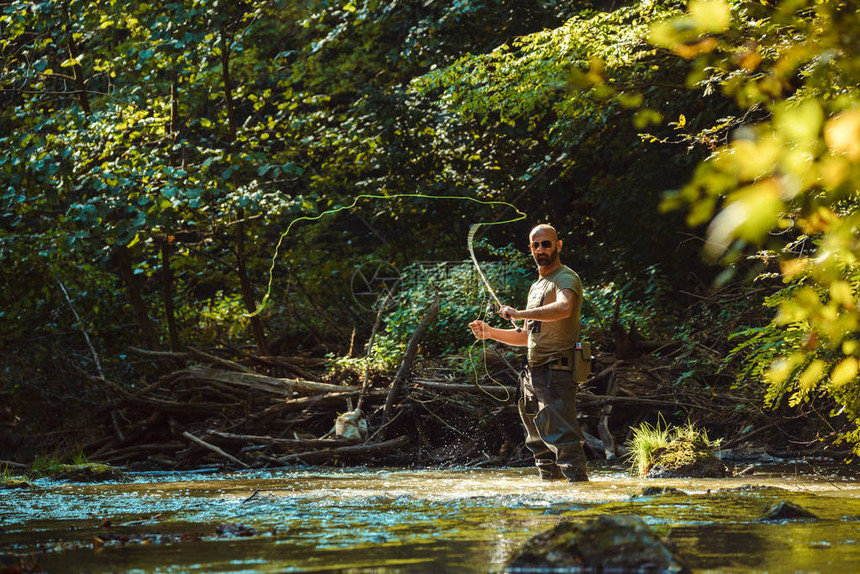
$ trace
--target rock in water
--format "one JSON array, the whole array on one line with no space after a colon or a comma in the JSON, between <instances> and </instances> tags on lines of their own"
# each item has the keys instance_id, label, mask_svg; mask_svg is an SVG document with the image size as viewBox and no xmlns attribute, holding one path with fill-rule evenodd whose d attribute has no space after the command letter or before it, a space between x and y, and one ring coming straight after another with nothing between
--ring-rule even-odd
<instances>
[{"instance_id":1,"label":"rock in water","mask_svg":"<svg viewBox=\"0 0 860 574\"><path fill-rule=\"evenodd\" d=\"M624 572L651 573L690 573L689 569L674 555L656 533L638 516L601 516L586 522L563 522L552 529L530 539L513 559L508 562L506 572L526 573L537 572Z\"/></svg>"},{"instance_id":2,"label":"rock in water","mask_svg":"<svg viewBox=\"0 0 860 574\"><path fill-rule=\"evenodd\" d=\"M765 514L758 520L765 522L795 520L803 520L814 521L819 520L817 516L811 512L801 507L790 502L781 501L770 507Z\"/></svg>"},{"instance_id":3,"label":"rock in water","mask_svg":"<svg viewBox=\"0 0 860 574\"><path fill-rule=\"evenodd\" d=\"M689 496L686 492L670 486L665 487L653 486L642 488L638 493L632 495L631 498L662 496Z\"/></svg>"}]
</instances>

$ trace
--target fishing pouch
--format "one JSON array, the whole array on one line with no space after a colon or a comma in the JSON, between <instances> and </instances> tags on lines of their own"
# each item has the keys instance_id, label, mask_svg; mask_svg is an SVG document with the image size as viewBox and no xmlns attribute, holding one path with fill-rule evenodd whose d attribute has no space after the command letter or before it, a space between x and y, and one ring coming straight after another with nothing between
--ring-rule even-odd
<instances>
[{"instance_id":1,"label":"fishing pouch","mask_svg":"<svg viewBox=\"0 0 860 574\"><path fill-rule=\"evenodd\" d=\"M584 383L591 372L591 367L592 359L590 342L577 342L575 345L573 359L573 371L574 381L578 383Z\"/></svg>"}]
</instances>

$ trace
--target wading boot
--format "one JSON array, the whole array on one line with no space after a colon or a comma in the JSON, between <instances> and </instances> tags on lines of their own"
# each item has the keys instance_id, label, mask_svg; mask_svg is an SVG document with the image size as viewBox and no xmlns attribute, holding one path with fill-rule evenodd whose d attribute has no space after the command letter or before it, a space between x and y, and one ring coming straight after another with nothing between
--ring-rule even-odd
<instances>
[{"instance_id":1,"label":"wading boot","mask_svg":"<svg viewBox=\"0 0 860 574\"><path fill-rule=\"evenodd\" d=\"M540 480L562 480L566 478L559 466L553 462L548 463L536 463L540 476Z\"/></svg>"},{"instance_id":2,"label":"wading boot","mask_svg":"<svg viewBox=\"0 0 860 574\"><path fill-rule=\"evenodd\" d=\"M564 477L570 482L585 482L589 481L585 467L573 466L561 466L560 470Z\"/></svg>"}]
</instances>

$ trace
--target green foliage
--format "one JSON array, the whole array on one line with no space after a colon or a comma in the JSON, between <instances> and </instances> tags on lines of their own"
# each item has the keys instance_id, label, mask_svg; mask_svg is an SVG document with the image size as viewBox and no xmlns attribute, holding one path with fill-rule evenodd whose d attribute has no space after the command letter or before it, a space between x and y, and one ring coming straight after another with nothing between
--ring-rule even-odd
<instances>
[{"instance_id":1,"label":"green foliage","mask_svg":"<svg viewBox=\"0 0 860 574\"><path fill-rule=\"evenodd\" d=\"M845 2L827 0L784 2L775 6L713 0L691 3L687 15L655 25L651 40L692 62L688 83L712 91L716 85L751 114L699 166L690 182L666 198L666 209L689 205L688 222L695 226L709 221L706 254L731 266L751 245L768 271L766 278L781 277L787 287L767 304L777 310L770 326L744 332L735 354L748 353L747 364L740 376L759 376L768 385L766 400L772 405L785 395L793 406L819 395L833 397L850 420L860 425L858 374L860 312L857 306L858 266L857 221L857 185L860 180L860 105L856 90L860 60L853 42L860 27L860 15ZM856 432L845 436L860 453Z\"/></svg>"},{"instance_id":2,"label":"green foliage","mask_svg":"<svg viewBox=\"0 0 860 574\"><path fill-rule=\"evenodd\" d=\"M638 145L643 117L660 118L655 109L671 102L661 115L696 114L696 122L706 122L728 108L724 103L689 93L678 80L684 74L677 60L647 44L651 21L679 12L676 2L639 2L605 12L582 10L558 27L526 35L481 54L466 54L450 65L432 71L414 80L411 89L419 94L436 98L482 137L467 152L483 166L514 174L520 187L529 191L524 209L555 224L576 260L570 262L583 276L595 282L627 281L627 275L614 273L620 263L638 271L657 262L671 280L699 266L697 254L684 248L670 254L659 246L677 242L672 235L673 223L657 213L663 189L677 180L679 185L698 156L663 147Z\"/></svg>"},{"instance_id":3,"label":"green foliage","mask_svg":"<svg viewBox=\"0 0 860 574\"><path fill-rule=\"evenodd\" d=\"M825 285L818 307L800 290L781 316L815 332L823 348L848 352L839 336L854 316L843 283L854 289L853 260L841 258L851 241L854 160L850 51L839 43L852 36L855 17L826 0L809 12L744 4L732 5L727 28L724 3L692 4L688 15L676 1L595 3L440 0L435 2L250 1L241 3L18 0L0 6L0 145L9 152L0 157L0 266L0 340L4 386L35 389L56 370L85 384L94 369L80 331L89 333L108 371L133 384L143 372L124 355L129 344L182 345L245 347L253 340L247 313L258 305L272 267L271 302L257 319L274 352L345 353L352 330L364 341L375 319L351 298L350 276L365 261L385 261L405 272L396 310L386 315L367 369L392 369L436 290L445 297L438 321L422 344L422 358L461 356L473 341L464 324L483 314L487 297L464 258L464 239L471 223L504 220L510 213L429 199L379 201L301 225L285 239L273 266L273 249L289 222L349 204L360 193L450 195L512 202L532 220L494 228L493 243L507 247L478 254L504 302L524 301L534 266L522 248L529 226L546 220L557 226L564 240L563 261L579 272L588 287L584 321L594 328L610 317L618 300L621 321L651 336L671 335L682 314L677 295L691 275L706 284L714 273L676 232L682 213L659 214L663 189L677 187L674 203L692 206L696 223L735 201L757 217L736 227L747 243L756 239L776 208L785 204L793 255L822 254L804 264L784 262L802 286ZM731 185L779 190L779 201L770 196L734 195ZM726 143L732 128L759 121L742 143ZM837 381L852 373L852 363L825 355L813 358L840 366ZM838 258L842 283L822 280ZM800 180L793 198L779 186ZM455 261L455 265L427 266L425 261Z\"/></svg>"},{"instance_id":4,"label":"green foliage","mask_svg":"<svg viewBox=\"0 0 860 574\"><path fill-rule=\"evenodd\" d=\"M661 270L659 265L652 265L645 269L640 280L628 280L620 285L613 282L608 282L596 287L585 287L582 320L583 329L587 332L592 329L609 330L611 320L617 311L618 324L626 325L628 329L635 325L641 336L657 338L670 336L678 330L677 317L669 311L669 302L672 290L665 275Z\"/></svg>"}]
</instances>

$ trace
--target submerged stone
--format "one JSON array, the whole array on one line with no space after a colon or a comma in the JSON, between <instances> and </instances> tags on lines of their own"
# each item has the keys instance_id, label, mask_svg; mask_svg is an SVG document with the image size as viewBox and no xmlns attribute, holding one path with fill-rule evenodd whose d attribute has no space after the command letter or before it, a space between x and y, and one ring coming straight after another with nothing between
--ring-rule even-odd
<instances>
[{"instance_id":1,"label":"submerged stone","mask_svg":"<svg viewBox=\"0 0 860 574\"><path fill-rule=\"evenodd\" d=\"M220 537L250 537L256 535L257 532L255 528L241 523L224 523L216 526L216 534Z\"/></svg>"},{"instance_id":2,"label":"submerged stone","mask_svg":"<svg viewBox=\"0 0 860 574\"><path fill-rule=\"evenodd\" d=\"M770 507L766 513L758 520L764 522L794 520L809 520L814 521L819 520L817 516L811 512L801 507L790 502L780 501Z\"/></svg>"},{"instance_id":3,"label":"submerged stone","mask_svg":"<svg viewBox=\"0 0 860 574\"><path fill-rule=\"evenodd\" d=\"M680 561L653 530L639 516L601 516L583 523L575 522L563 522L552 529L530 539L519 552L507 563L506 572L526 573L535 572L589 572L688 573L689 569Z\"/></svg>"},{"instance_id":4,"label":"submerged stone","mask_svg":"<svg viewBox=\"0 0 860 574\"><path fill-rule=\"evenodd\" d=\"M658 496L664 496L677 495L688 496L687 493L679 489L672 487L664 487L650 486L648 487L644 487L640 492L632 494L631 498Z\"/></svg>"},{"instance_id":5,"label":"submerged stone","mask_svg":"<svg viewBox=\"0 0 860 574\"><path fill-rule=\"evenodd\" d=\"M4 478L0 480L0 490L9 490L19 488L24 489L31 488L31 484L24 479L14 478Z\"/></svg>"}]
</instances>

